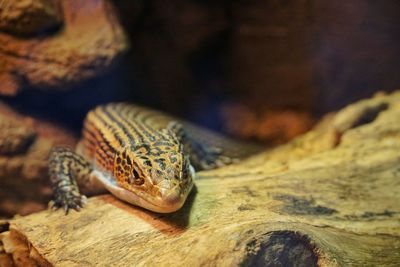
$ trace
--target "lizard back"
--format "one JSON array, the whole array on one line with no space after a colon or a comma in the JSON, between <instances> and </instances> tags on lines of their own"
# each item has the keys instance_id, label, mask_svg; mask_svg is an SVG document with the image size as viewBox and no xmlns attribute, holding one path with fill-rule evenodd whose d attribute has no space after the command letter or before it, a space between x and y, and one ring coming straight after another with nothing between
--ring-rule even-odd
<instances>
[{"instance_id":1,"label":"lizard back","mask_svg":"<svg viewBox=\"0 0 400 267\"><path fill-rule=\"evenodd\" d=\"M82 134L82 139L79 148L81 154L97 166L106 171L112 172L114 167L114 159L117 151L126 146L134 146L139 144L152 142L160 137L160 133L161 127L157 127L157 124L152 124L147 122L155 115L138 107L123 103L113 103L100 106L89 112L85 119Z\"/></svg>"}]
</instances>

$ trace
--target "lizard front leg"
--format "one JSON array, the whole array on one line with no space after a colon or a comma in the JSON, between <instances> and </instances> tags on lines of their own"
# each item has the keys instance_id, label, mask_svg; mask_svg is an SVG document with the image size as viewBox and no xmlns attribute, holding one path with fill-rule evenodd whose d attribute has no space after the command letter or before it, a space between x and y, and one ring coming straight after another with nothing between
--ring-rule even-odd
<instances>
[{"instance_id":1,"label":"lizard front leg","mask_svg":"<svg viewBox=\"0 0 400 267\"><path fill-rule=\"evenodd\" d=\"M77 179L85 181L90 181L90 174L92 170L91 164L81 156L66 148L55 148L50 152L49 163L49 173L54 195L54 200L52 201L52 205L55 209L62 207L67 215L69 209L74 209L79 211L85 202L86 201L86 197L80 193Z\"/></svg>"},{"instance_id":2,"label":"lizard front leg","mask_svg":"<svg viewBox=\"0 0 400 267\"><path fill-rule=\"evenodd\" d=\"M238 161L238 159L227 156L223 154L223 150L220 148L203 144L192 138L188 132L184 129L183 125L175 121L171 121L166 128L174 133L182 143L186 152L190 155L190 160L192 164L196 170L204 170L211 169L224 166Z\"/></svg>"}]
</instances>

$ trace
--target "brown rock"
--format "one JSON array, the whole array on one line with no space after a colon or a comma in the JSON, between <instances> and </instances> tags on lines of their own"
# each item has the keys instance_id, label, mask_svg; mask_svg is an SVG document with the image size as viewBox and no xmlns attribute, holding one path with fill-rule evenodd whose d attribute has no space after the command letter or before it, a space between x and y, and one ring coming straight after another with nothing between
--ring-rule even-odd
<instances>
[{"instance_id":1,"label":"brown rock","mask_svg":"<svg viewBox=\"0 0 400 267\"><path fill-rule=\"evenodd\" d=\"M1 127L0 144L0 216L11 216L15 214L28 214L45 208L51 196L51 192L47 172L47 159L50 149L55 145L66 145L71 147L75 147L76 139L73 134L68 131L53 124L28 116L18 113L3 103L0 103L0 123Z\"/></svg>"},{"instance_id":2,"label":"brown rock","mask_svg":"<svg viewBox=\"0 0 400 267\"><path fill-rule=\"evenodd\" d=\"M261 112L257 112L249 107L241 104L232 103L230 104L224 105L221 112L224 119L224 127L228 133L242 139L262 141L262 142L270 144L281 144L289 141L297 136L306 132L312 128L314 121L310 113L303 111L286 109L280 110L272 110L266 109Z\"/></svg>"},{"instance_id":3,"label":"brown rock","mask_svg":"<svg viewBox=\"0 0 400 267\"><path fill-rule=\"evenodd\" d=\"M25 85L44 88L64 88L95 76L109 68L127 47L124 33L117 21L113 9L107 0L91 0L78 2L65 0L61 1L49 0L26 0L22 1L5 1L1 8L1 17L6 19L2 28L9 32L0 32L0 94L7 95L14 95ZM16 34L22 31L31 32L35 30L26 28L24 22L21 18L29 15L29 19L37 21L29 26L44 29L51 26L59 20L59 8L63 9L62 26L52 32L47 32L45 36L30 36L26 38L19 38ZM15 24L13 20L18 20L19 24ZM10 6L6 5L10 2Z\"/></svg>"},{"instance_id":4,"label":"brown rock","mask_svg":"<svg viewBox=\"0 0 400 267\"><path fill-rule=\"evenodd\" d=\"M33 35L43 33L50 29L55 28L61 25L63 20L61 7L59 0L9 0L3 2L0 6L0 30L5 31L17 36L24 35Z\"/></svg>"}]
</instances>

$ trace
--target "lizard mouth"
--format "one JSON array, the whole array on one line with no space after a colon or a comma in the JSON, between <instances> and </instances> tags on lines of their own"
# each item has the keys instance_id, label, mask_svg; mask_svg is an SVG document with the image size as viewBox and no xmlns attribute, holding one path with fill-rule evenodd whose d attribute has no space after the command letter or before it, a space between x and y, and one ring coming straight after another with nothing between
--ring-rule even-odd
<instances>
[{"instance_id":1,"label":"lizard mouth","mask_svg":"<svg viewBox=\"0 0 400 267\"><path fill-rule=\"evenodd\" d=\"M93 171L92 175L96 177L99 182L111 193L115 196L124 201L134 205L139 206L152 211L160 213L170 213L176 211L182 207L186 199L186 195L182 195L177 188L170 190L161 190L161 196L155 197L143 192L133 192L122 187L118 185L114 178L103 173L98 171Z\"/></svg>"}]
</instances>

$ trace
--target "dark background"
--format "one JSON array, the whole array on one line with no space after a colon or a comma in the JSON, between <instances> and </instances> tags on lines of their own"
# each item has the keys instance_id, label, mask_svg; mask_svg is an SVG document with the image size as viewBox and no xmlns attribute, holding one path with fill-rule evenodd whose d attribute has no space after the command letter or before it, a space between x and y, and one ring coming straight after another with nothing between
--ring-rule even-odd
<instances>
[{"instance_id":1,"label":"dark background","mask_svg":"<svg viewBox=\"0 0 400 267\"><path fill-rule=\"evenodd\" d=\"M188 119L213 129L239 137L269 141L278 136L256 133L269 128L280 128L289 132L297 119L299 125L287 139L308 129L316 119L327 112L336 110L358 99L368 97L378 90L390 91L397 88L400 83L398 64L400 57L398 46L400 39L400 2L396 0L381 1L353 0L342 2L305 0L301 1L185 1L181 0L165 1L133 1L113 0L120 20L130 39L130 50L118 64L108 73L84 83L69 91L55 92L36 90L25 90L15 98L11 98L7 101L17 107L64 124L79 132L84 115L95 105L112 101L129 101L151 106ZM263 125L263 130L253 125Z\"/></svg>"}]
</instances>

